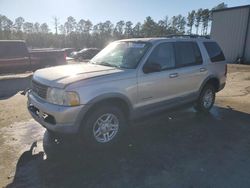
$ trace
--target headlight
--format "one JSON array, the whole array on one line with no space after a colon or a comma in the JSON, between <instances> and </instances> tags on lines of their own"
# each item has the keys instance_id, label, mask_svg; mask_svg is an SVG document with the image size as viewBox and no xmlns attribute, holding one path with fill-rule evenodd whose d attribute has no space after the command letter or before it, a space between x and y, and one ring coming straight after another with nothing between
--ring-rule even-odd
<instances>
[{"instance_id":1,"label":"headlight","mask_svg":"<svg viewBox=\"0 0 250 188\"><path fill-rule=\"evenodd\" d=\"M60 105L69 106L75 106L80 105L80 100L78 94L75 92L71 92L65 91L62 89L52 88L48 88L47 93L47 101L51 103Z\"/></svg>"}]
</instances>

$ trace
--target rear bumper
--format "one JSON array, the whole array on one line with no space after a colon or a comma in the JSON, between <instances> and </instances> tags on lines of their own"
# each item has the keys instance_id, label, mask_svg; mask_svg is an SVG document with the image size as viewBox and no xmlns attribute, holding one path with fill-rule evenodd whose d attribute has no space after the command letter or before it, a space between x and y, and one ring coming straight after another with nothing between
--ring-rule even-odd
<instances>
[{"instance_id":1,"label":"rear bumper","mask_svg":"<svg viewBox=\"0 0 250 188\"><path fill-rule=\"evenodd\" d=\"M57 133L68 134L73 134L78 132L81 120L81 118L79 118L83 115L84 109L84 105L74 107L58 106L60 105L51 104L29 92L28 94L28 98L27 107L32 117L39 123L44 127L49 130Z\"/></svg>"},{"instance_id":2,"label":"rear bumper","mask_svg":"<svg viewBox=\"0 0 250 188\"><path fill-rule=\"evenodd\" d=\"M224 88L226 84L225 82L223 83L221 83L219 87L218 91L221 91L223 88L224 90Z\"/></svg>"}]
</instances>

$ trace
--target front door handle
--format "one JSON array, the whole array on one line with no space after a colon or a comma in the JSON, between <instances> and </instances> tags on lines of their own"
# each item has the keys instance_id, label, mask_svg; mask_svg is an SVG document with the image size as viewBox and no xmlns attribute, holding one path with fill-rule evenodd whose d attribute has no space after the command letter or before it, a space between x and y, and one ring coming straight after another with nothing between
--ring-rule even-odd
<instances>
[{"instance_id":1,"label":"front door handle","mask_svg":"<svg viewBox=\"0 0 250 188\"><path fill-rule=\"evenodd\" d=\"M200 72L204 72L208 69L205 68L200 68Z\"/></svg>"},{"instance_id":2,"label":"front door handle","mask_svg":"<svg viewBox=\"0 0 250 188\"><path fill-rule=\"evenodd\" d=\"M178 73L171 73L169 76L169 78L174 78L178 77Z\"/></svg>"}]
</instances>

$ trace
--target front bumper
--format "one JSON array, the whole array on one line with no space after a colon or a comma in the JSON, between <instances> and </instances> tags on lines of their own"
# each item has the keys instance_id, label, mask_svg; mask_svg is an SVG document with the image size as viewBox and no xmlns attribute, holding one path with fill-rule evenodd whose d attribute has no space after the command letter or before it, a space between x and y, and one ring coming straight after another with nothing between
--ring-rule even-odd
<instances>
[{"instance_id":1,"label":"front bumper","mask_svg":"<svg viewBox=\"0 0 250 188\"><path fill-rule=\"evenodd\" d=\"M69 107L57 105L49 103L42 99L37 96L30 91L29 93L28 91L28 99L27 106L30 113L32 117L44 127L49 130L57 133L68 134L73 134L78 132L80 124L80 117L84 111L84 105L77 106L73 107Z\"/></svg>"}]
</instances>

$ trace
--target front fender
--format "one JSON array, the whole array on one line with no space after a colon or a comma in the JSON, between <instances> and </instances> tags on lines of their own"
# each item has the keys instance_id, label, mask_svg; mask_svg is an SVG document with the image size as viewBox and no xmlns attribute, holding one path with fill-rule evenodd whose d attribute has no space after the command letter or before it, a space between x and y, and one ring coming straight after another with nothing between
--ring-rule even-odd
<instances>
[{"instance_id":1,"label":"front fender","mask_svg":"<svg viewBox=\"0 0 250 188\"><path fill-rule=\"evenodd\" d=\"M131 103L129 99L123 94L114 92L112 93L105 93L98 96L94 98L87 103L88 106L91 106L99 102L111 99L119 99L123 100L128 106L130 111L131 109L132 111L132 107L133 108Z\"/></svg>"},{"instance_id":2,"label":"front fender","mask_svg":"<svg viewBox=\"0 0 250 188\"><path fill-rule=\"evenodd\" d=\"M105 93L103 94L98 96L92 99L85 105L84 106L81 110L77 118L77 124L78 128L80 128L82 123L84 123L83 121L86 116L86 115L92 107L98 103L106 100L115 99L119 99L124 101L127 105L130 113L132 112L132 108L133 108L131 103L129 99L124 95L120 93Z\"/></svg>"}]
</instances>

